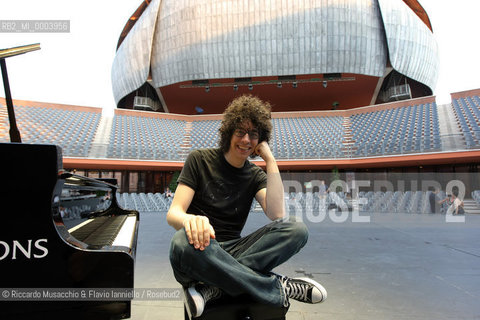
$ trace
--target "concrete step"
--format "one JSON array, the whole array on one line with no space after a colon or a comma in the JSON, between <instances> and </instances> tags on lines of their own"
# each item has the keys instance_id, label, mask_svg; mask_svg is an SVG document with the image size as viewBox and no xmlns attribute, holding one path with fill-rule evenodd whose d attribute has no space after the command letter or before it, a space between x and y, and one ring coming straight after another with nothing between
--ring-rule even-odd
<instances>
[{"instance_id":1,"label":"concrete step","mask_svg":"<svg viewBox=\"0 0 480 320\"><path fill-rule=\"evenodd\" d=\"M106 111L105 110L102 114L98 127L96 131L96 134L92 142L92 145L89 154L89 158L106 158L107 154L107 149L112 128L113 124L113 115Z\"/></svg>"},{"instance_id":2,"label":"concrete step","mask_svg":"<svg viewBox=\"0 0 480 320\"><path fill-rule=\"evenodd\" d=\"M474 214L480 214L480 208L474 199L465 199L464 202L464 209L467 213Z\"/></svg>"}]
</instances>

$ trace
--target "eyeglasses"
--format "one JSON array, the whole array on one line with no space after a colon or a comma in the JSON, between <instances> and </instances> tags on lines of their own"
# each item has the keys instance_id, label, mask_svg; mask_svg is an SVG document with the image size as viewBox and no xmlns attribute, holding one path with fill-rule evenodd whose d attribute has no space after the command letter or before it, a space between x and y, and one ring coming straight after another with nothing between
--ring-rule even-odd
<instances>
[{"instance_id":1,"label":"eyeglasses","mask_svg":"<svg viewBox=\"0 0 480 320\"><path fill-rule=\"evenodd\" d=\"M246 130L242 128L237 128L236 130L235 128L234 134L238 137L243 137L248 133L250 139L258 139L259 137L259 132L256 130Z\"/></svg>"}]
</instances>

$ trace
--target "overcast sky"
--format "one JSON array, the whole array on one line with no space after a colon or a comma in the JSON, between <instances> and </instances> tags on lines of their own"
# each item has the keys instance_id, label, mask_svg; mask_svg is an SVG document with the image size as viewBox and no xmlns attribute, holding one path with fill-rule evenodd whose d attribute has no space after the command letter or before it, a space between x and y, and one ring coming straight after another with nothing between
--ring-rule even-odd
<instances>
[{"instance_id":1,"label":"overcast sky","mask_svg":"<svg viewBox=\"0 0 480 320\"><path fill-rule=\"evenodd\" d=\"M13 99L18 99L109 108L115 107L111 86L110 74L119 35L128 19L142 1L138 0L0 0L0 20L70 20L70 33L0 33L0 49L35 43L41 43L41 50L7 59L7 65ZM440 63L439 78L434 93L439 104L450 103L450 93L480 88L480 82L478 56L480 45L475 33L479 24L480 0L419 0L429 15L439 47ZM3 85L0 85L0 96L4 97Z\"/></svg>"}]
</instances>

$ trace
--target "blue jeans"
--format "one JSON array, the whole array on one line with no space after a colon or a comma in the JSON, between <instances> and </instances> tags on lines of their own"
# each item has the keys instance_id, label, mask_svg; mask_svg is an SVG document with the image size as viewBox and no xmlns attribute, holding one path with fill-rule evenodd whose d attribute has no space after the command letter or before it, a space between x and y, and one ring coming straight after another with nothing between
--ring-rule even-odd
<instances>
[{"instance_id":1,"label":"blue jeans","mask_svg":"<svg viewBox=\"0 0 480 320\"><path fill-rule=\"evenodd\" d=\"M176 280L183 286L187 287L197 282L201 282L219 288L228 295L235 296L242 294L248 294L258 301L265 303L281 306L285 298L281 284L271 270L286 261L295 254L306 244L308 237L308 230L303 222L297 222L294 217L276 220L251 234L241 238L222 242L212 239L209 246L203 251L197 250L189 244L184 229L178 230L172 238L170 250L170 260Z\"/></svg>"}]
</instances>

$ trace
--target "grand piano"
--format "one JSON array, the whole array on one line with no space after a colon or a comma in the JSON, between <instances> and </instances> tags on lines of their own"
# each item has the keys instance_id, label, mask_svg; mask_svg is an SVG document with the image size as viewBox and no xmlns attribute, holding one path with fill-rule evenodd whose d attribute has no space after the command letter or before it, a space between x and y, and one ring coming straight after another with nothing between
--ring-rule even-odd
<instances>
[{"instance_id":1,"label":"grand piano","mask_svg":"<svg viewBox=\"0 0 480 320\"><path fill-rule=\"evenodd\" d=\"M131 298L120 298L116 300L91 300L79 299L67 300L16 300L6 299L14 288L69 289L75 290L92 288L121 289L134 289L134 268L139 218L139 212L120 208L116 199L116 185L113 180L93 179L65 172L62 168L62 157L61 148L55 145L37 145L17 143L1 143L0 154L2 159L0 195L1 199L0 252L0 319L121 319L130 317Z\"/></svg>"}]
</instances>

